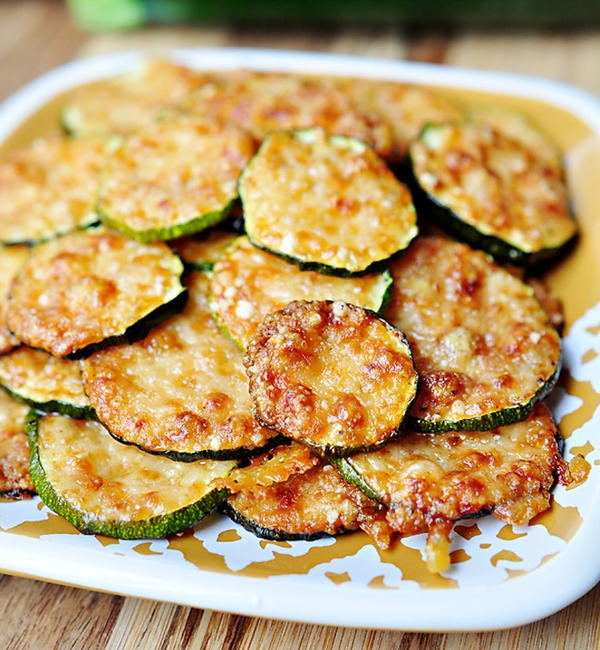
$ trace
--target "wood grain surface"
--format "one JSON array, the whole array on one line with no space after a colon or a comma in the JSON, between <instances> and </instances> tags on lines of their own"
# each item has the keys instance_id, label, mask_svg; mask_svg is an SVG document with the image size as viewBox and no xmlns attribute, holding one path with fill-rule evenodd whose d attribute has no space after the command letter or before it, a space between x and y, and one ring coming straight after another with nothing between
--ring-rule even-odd
<instances>
[{"instance_id":1,"label":"wood grain surface","mask_svg":"<svg viewBox=\"0 0 600 650\"><path fill-rule=\"evenodd\" d=\"M476 634L421 634L337 628L258 619L86 591L4 575L0 579L0 648L18 649L173 648L200 648L210 650L305 648L352 650L362 648L417 650L593 649L600 648L600 585L567 609L542 621L513 630ZM230 29L225 27L177 29L154 28L127 34L85 35L71 22L62 3L57 0L0 0L0 100L40 73L72 58L141 47L196 46L249 46L328 51L389 58L449 63L471 67L535 74L570 82L600 94L600 31L557 33L406 32L396 27L366 30Z\"/></svg>"}]
</instances>

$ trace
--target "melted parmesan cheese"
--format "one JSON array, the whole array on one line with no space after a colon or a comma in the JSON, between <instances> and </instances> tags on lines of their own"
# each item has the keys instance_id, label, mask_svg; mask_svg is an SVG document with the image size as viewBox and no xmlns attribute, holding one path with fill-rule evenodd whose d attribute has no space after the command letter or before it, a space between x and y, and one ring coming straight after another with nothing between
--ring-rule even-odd
<instances>
[{"instance_id":1,"label":"melted parmesan cheese","mask_svg":"<svg viewBox=\"0 0 600 650\"><path fill-rule=\"evenodd\" d=\"M428 89L403 83L362 79L346 79L338 82L342 90L362 113L373 119L381 120L391 126L393 137L392 151L384 157L393 162L401 161L405 157L410 145L426 124L460 119L464 114L460 107L444 96Z\"/></svg>"},{"instance_id":2,"label":"melted parmesan cheese","mask_svg":"<svg viewBox=\"0 0 600 650\"><path fill-rule=\"evenodd\" d=\"M254 525L291 536L298 535L302 536L324 534L334 535L350 530L355 530L368 522L383 518L379 506L343 480L335 468L321 462L319 466L298 475L294 475L284 481L265 486L256 485L229 498L228 504L240 515Z\"/></svg>"},{"instance_id":3,"label":"melted parmesan cheese","mask_svg":"<svg viewBox=\"0 0 600 650\"><path fill-rule=\"evenodd\" d=\"M288 74L271 74L244 72L221 77L204 85L184 106L195 114L216 116L226 122L236 123L252 134L259 142L265 139L269 133L280 130L321 127L332 133L353 137L369 144L382 155L388 153L391 147L391 128L385 123L375 117L368 119L358 112L345 95L330 80L304 78Z\"/></svg>"},{"instance_id":4,"label":"melted parmesan cheese","mask_svg":"<svg viewBox=\"0 0 600 650\"><path fill-rule=\"evenodd\" d=\"M8 243L32 242L49 238L97 221L95 209L99 177L106 154L107 144L103 139L72 139L53 136L35 140L25 149L13 153L0 162L0 241Z\"/></svg>"},{"instance_id":5,"label":"melted parmesan cheese","mask_svg":"<svg viewBox=\"0 0 600 650\"><path fill-rule=\"evenodd\" d=\"M410 153L415 175L422 188L430 195L484 235L495 236L525 252L533 252L561 246L576 233L576 225L569 212L568 197L562 170L519 142L499 133L487 124L477 123L461 123L428 127L411 147Z\"/></svg>"},{"instance_id":6,"label":"melted parmesan cheese","mask_svg":"<svg viewBox=\"0 0 600 650\"><path fill-rule=\"evenodd\" d=\"M162 305L171 301L183 290L180 281L182 262L163 244L144 245L126 238L114 232L100 230L76 232L35 247L13 283L9 305L8 321L9 327L21 341L32 347L41 348L56 356L64 356L112 336L124 334L129 327Z\"/></svg>"},{"instance_id":7,"label":"melted parmesan cheese","mask_svg":"<svg viewBox=\"0 0 600 650\"><path fill-rule=\"evenodd\" d=\"M7 326L7 319L9 292L13 279L24 263L28 255L29 248L25 246L0 247L0 354L6 353L18 344L18 340L10 331Z\"/></svg>"},{"instance_id":8,"label":"melted parmesan cheese","mask_svg":"<svg viewBox=\"0 0 600 650\"><path fill-rule=\"evenodd\" d=\"M209 223L199 223L198 229L204 228L221 219L221 215L237 195L237 183L240 173L254 152L254 143L251 137L234 126L182 115L154 123L149 127L127 138L108 160L100 192L99 209L104 218L137 232L185 224L199 217L216 213Z\"/></svg>"},{"instance_id":9,"label":"melted parmesan cheese","mask_svg":"<svg viewBox=\"0 0 600 650\"><path fill-rule=\"evenodd\" d=\"M261 447L275 433L258 425L252 414L252 406L240 350L220 333L208 312L206 295L208 280L201 272L188 277L190 296L186 310L155 329L143 340L131 345L123 345L97 352L81 363L85 390L100 420L117 436L150 451L192 453Z\"/></svg>"},{"instance_id":10,"label":"melted parmesan cheese","mask_svg":"<svg viewBox=\"0 0 600 650\"><path fill-rule=\"evenodd\" d=\"M9 397L4 391L0 390L0 497L20 497L22 492L33 492L34 488L29 475L29 450L26 436L24 432L24 420L29 408Z\"/></svg>"},{"instance_id":11,"label":"melted parmesan cheese","mask_svg":"<svg viewBox=\"0 0 600 650\"><path fill-rule=\"evenodd\" d=\"M0 357L0 383L11 391L22 398L41 404L52 401L57 401L82 407L90 404L84 392L78 362L54 357L45 352L25 347L21 347L7 354Z\"/></svg>"},{"instance_id":12,"label":"melted parmesan cheese","mask_svg":"<svg viewBox=\"0 0 600 650\"><path fill-rule=\"evenodd\" d=\"M237 239L238 235L228 230L223 230L219 228L214 228L207 232L198 235L182 237L178 239L170 241L169 245L181 258L185 263L193 266L200 267L214 264L219 260L227 248L231 244Z\"/></svg>"},{"instance_id":13,"label":"melted parmesan cheese","mask_svg":"<svg viewBox=\"0 0 600 650\"><path fill-rule=\"evenodd\" d=\"M464 245L440 238L418 239L405 254L390 266L394 281L391 302L384 316L406 334L413 351L416 368L421 378L420 389L410 414L415 417L433 422L440 421L454 422L485 415L530 402L539 390L555 373L560 359L560 339L533 295L531 288L489 260L487 256Z\"/></svg>"},{"instance_id":14,"label":"melted parmesan cheese","mask_svg":"<svg viewBox=\"0 0 600 650\"><path fill-rule=\"evenodd\" d=\"M78 420L61 416L48 415L40 418L38 426L38 439L39 455L47 480L55 491L72 507L81 512L85 519L122 522L139 521L171 513L197 502L214 489L218 481L226 476L234 466L234 462L205 460L192 463L182 463L147 454L133 447L120 444L113 439L101 424L92 421Z\"/></svg>"},{"instance_id":15,"label":"melted parmesan cheese","mask_svg":"<svg viewBox=\"0 0 600 650\"><path fill-rule=\"evenodd\" d=\"M380 158L370 149L353 140L329 136L319 128L306 131L275 133L268 137L240 179L240 192L244 206L246 229L251 240L275 252L306 262L359 272L405 248L417 234L416 217L408 189L398 181Z\"/></svg>"},{"instance_id":16,"label":"melted parmesan cheese","mask_svg":"<svg viewBox=\"0 0 600 650\"><path fill-rule=\"evenodd\" d=\"M486 509L492 509L496 516L509 523L519 525L526 523L550 506L550 491L556 475L562 478L566 475L566 467L560 455L556 440L557 430L549 410L544 404L538 404L526 421L485 432L448 432L436 435L407 432L399 439L372 453L356 455L346 460L388 507L387 520L394 529L405 534L421 533L435 527L436 522L453 521Z\"/></svg>"},{"instance_id":17,"label":"melted parmesan cheese","mask_svg":"<svg viewBox=\"0 0 600 650\"><path fill-rule=\"evenodd\" d=\"M254 247L244 236L223 255L214 267L210 282L211 308L233 339L244 347L254 335L265 316L284 307L293 300L337 300L367 308L377 312L389 287L389 275L374 274L353 278L340 278L309 271L302 272L296 265L289 264L277 256Z\"/></svg>"},{"instance_id":18,"label":"melted parmesan cheese","mask_svg":"<svg viewBox=\"0 0 600 650\"><path fill-rule=\"evenodd\" d=\"M267 317L249 346L245 362L250 381L250 390L258 417L269 426L294 439L336 452L381 444L396 433L416 392L417 377L408 347L402 334L374 315L358 307L339 302L294 302L284 309Z\"/></svg>"},{"instance_id":19,"label":"melted parmesan cheese","mask_svg":"<svg viewBox=\"0 0 600 650\"><path fill-rule=\"evenodd\" d=\"M71 96L63 112L63 123L68 130L77 134L130 134L151 123L168 107L183 100L190 92L200 86L206 80L206 76L167 61L156 60L145 62L126 73L110 80L83 87Z\"/></svg>"}]
</instances>

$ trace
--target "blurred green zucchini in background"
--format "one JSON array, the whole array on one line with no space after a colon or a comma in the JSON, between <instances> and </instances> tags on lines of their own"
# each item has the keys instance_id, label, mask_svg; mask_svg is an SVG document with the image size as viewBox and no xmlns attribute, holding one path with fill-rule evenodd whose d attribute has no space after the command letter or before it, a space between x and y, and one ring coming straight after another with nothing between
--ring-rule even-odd
<instances>
[{"instance_id":1,"label":"blurred green zucchini in background","mask_svg":"<svg viewBox=\"0 0 600 650\"><path fill-rule=\"evenodd\" d=\"M377 25L394 23L417 26L549 27L589 26L600 23L600 3L587 0L572 0L568 4L561 0L427 0L416 2L408 0L331 0L283 0L276 2L267 0L68 0L75 18L84 29L91 31L110 31L136 28L148 23L165 24L201 22L210 23L219 22L289 24L290 20L302 24L318 24L355 23Z\"/></svg>"}]
</instances>

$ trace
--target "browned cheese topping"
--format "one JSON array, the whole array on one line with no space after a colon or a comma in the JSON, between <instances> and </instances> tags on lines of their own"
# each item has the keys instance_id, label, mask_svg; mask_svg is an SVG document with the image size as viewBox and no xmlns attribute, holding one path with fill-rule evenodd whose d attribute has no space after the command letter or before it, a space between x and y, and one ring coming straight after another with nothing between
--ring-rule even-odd
<instances>
[{"instance_id":1,"label":"browned cheese topping","mask_svg":"<svg viewBox=\"0 0 600 650\"><path fill-rule=\"evenodd\" d=\"M533 289L535 297L543 308L551 325L560 333L564 327L565 319L562 302L553 291L549 285L543 279L530 277L526 281Z\"/></svg>"},{"instance_id":2,"label":"browned cheese topping","mask_svg":"<svg viewBox=\"0 0 600 650\"><path fill-rule=\"evenodd\" d=\"M231 496L228 503L243 517L249 520L254 524L267 529L280 531L290 534L309 535L317 533L326 533L332 535L361 528L375 531L379 527L385 529L384 514L380 506L365 496L356 488L346 483L341 477L335 468L322 462L319 465L301 474L294 475L282 482L275 483L265 487L258 485ZM379 538L379 543L385 547L389 542L389 532L387 537Z\"/></svg>"},{"instance_id":3,"label":"browned cheese topping","mask_svg":"<svg viewBox=\"0 0 600 650\"><path fill-rule=\"evenodd\" d=\"M100 230L76 232L50 241L34 248L25 264L14 280L9 304L8 325L21 341L33 347L39 347L56 356L64 356L114 335L121 335L133 324L160 306L176 297L181 291L180 278L182 267L180 260L165 244L144 245L126 238L116 233Z\"/></svg>"},{"instance_id":4,"label":"browned cheese topping","mask_svg":"<svg viewBox=\"0 0 600 650\"><path fill-rule=\"evenodd\" d=\"M190 264L211 264L219 260L229 245L233 243L239 235L231 231L218 228L214 228L206 232L195 235L181 237L169 242L169 246L178 254L185 263Z\"/></svg>"},{"instance_id":5,"label":"browned cheese topping","mask_svg":"<svg viewBox=\"0 0 600 650\"><path fill-rule=\"evenodd\" d=\"M23 496L23 492L33 492L34 488L29 475L29 450L26 435L24 431L24 420L29 408L17 402L8 396L4 391L0 390L0 497L17 498Z\"/></svg>"},{"instance_id":6,"label":"browned cheese topping","mask_svg":"<svg viewBox=\"0 0 600 650\"><path fill-rule=\"evenodd\" d=\"M170 513L193 503L206 495L234 466L233 462L204 460L191 463L175 462L169 459L144 453L134 447L122 445L113 439L100 423L51 415L40 418L38 439L40 459L48 481L70 505L93 518L111 521L137 521Z\"/></svg>"},{"instance_id":7,"label":"browned cheese topping","mask_svg":"<svg viewBox=\"0 0 600 650\"><path fill-rule=\"evenodd\" d=\"M83 390L80 373L79 364L75 361L54 357L44 351L36 350L22 346L0 357L0 383L12 391L38 403L44 403L52 400L56 400L78 406L88 406L89 402Z\"/></svg>"},{"instance_id":8,"label":"browned cheese topping","mask_svg":"<svg viewBox=\"0 0 600 650\"><path fill-rule=\"evenodd\" d=\"M319 128L305 131L274 133L266 140L240 179L240 192L243 199L247 231L250 239L270 249L306 261L359 272L405 248L417 233L416 216L408 189L398 181L382 160L369 148L354 140L329 136Z\"/></svg>"},{"instance_id":9,"label":"browned cheese topping","mask_svg":"<svg viewBox=\"0 0 600 650\"><path fill-rule=\"evenodd\" d=\"M390 124L393 135L393 144L391 152L384 157L392 162L399 162L405 157L412 142L427 123L437 123L461 119L465 115L459 106L443 95L425 88L403 83L360 79L339 80L340 87L360 111L370 118Z\"/></svg>"},{"instance_id":10,"label":"browned cheese topping","mask_svg":"<svg viewBox=\"0 0 600 650\"><path fill-rule=\"evenodd\" d=\"M250 390L258 417L267 425L292 438L334 452L377 446L395 435L416 392L417 377L406 341L401 333L370 312L355 306L339 302L316 301L312 302L294 302L284 309L268 316L249 345L244 363L250 380Z\"/></svg>"},{"instance_id":11,"label":"browned cheese topping","mask_svg":"<svg viewBox=\"0 0 600 650\"><path fill-rule=\"evenodd\" d=\"M375 452L353 456L349 461L369 486L380 495L388 508L387 520L394 529L405 534L421 533L435 527L438 522L449 522L489 509L499 518L511 524L522 525L550 507L550 490L556 477L565 481L568 477L568 471L559 451L556 440L557 430L548 407L541 403L536 405L528 419L519 423L484 432L449 432L438 434L405 433L400 439Z\"/></svg>"},{"instance_id":12,"label":"browned cheese topping","mask_svg":"<svg viewBox=\"0 0 600 650\"><path fill-rule=\"evenodd\" d=\"M555 372L560 358L560 339L528 286L494 263L483 253L471 250L468 246L441 238L430 237L417 240L409 250L390 267L394 280L391 302L385 314L387 319L406 334L412 348L416 367L421 379L419 393L411 411L413 416L434 422L440 420L454 422L495 412L530 401Z\"/></svg>"},{"instance_id":13,"label":"browned cheese topping","mask_svg":"<svg viewBox=\"0 0 600 650\"><path fill-rule=\"evenodd\" d=\"M391 128L378 117L367 118L355 109L347 97L331 80L308 78L285 74L243 72L218 78L205 84L183 106L195 114L215 116L226 122L236 123L252 134L259 143L270 133L279 130L320 127L332 133L355 138L369 144L383 156L390 151L392 143Z\"/></svg>"},{"instance_id":14,"label":"browned cheese topping","mask_svg":"<svg viewBox=\"0 0 600 650\"><path fill-rule=\"evenodd\" d=\"M18 340L10 331L7 326L7 319L9 292L13 279L24 263L28 256L29 248L25 246L9 246L0 248L0 354L6 353L18 344Z\"/></svg>"},{"instance_id":15,"label":"browned cheese topping","mask_svg":"<svg viewBox=\"0 0 600 650\"><path fill-rule=\"evenodd\" d=\"M0 242L30 242L49 238L58 233L64 233L97 220L94 209L97 196L99 177L105 159L107 144L103 139L74 139L53 136L34 140L28 147L10 154L0 162Z\"/></svg>"},{"instance_id":16,"label":"browned cheese topping","mask_svg":"<svg viewBox=\"0 0 600 650\"><path fill-rule=\"evenodd\" d=\"M208 450L219 451L261 447L275 434L257 423L252 414L252 406L240 350L220 333L207 308L208 279L201 273L194 273L188 279L190 298L184 311L155 329L143 340L131 345L123 345L97 352L81 363L85 390L100 420L118 437L152 451L171 451L190 453Z\"/></svg>"},{"instance_id":17,"label":"browned cheese topping","mask_svg":"<svg viewBox=\"0 0 600 650\"><path fill-rule=\"evenodd\" d=\"M145 62L124 74L112 79L80 88L70 97L63 114L63 121L66 128L76 133L119 134L125 135L132 133L154 121L168 107L181 101L191 92L207 80L207 76L167 61L155 60Z\"/></svg>"},{"instance_id":18,"label":"browned cheese topping","mask_svg":"<svg viewBox=\"0 0 600 650\"><path fill-rule=\"evenodd\" d=\"M234 340L245 346L256 332L265 316L284 307L293 300L323 300L328 299L346 302L377 311L381 304L388 280L380 274L373 274L352 278L341 278L308 271L302 271L295 265L287 263L279 257L254 247L244 236L223 255L214 267L210 283L211 309Z\"/></svg>"},{"instance_id":19,"label":"browned cheese topping","mask_svg":"<svg viewBox=\"0 0 600 650\"><path fill-rule=\"evenodd\" d=\"M532 252L560 246L576 233L576 225L569 212L567 188L561 170L518 141L500 133L485 123L462 123L428 128L411 147L410 152L415 174L422 188L483 234L498 237L525 252Z\"/></svg>"},{"instance_id":20,"label":"browned cheese topping","mask_svg":"<svg viewBox=\"0 0 600 650\"><path fill-rule=\"evenodd\" d=\"M240 173L254 152L254 142L251 137L233 125L226 125L210 120L182 115L158 122L125 139L108 161L100 193L99 209L101 213L133 230L140 231L183 224L206 214L223 211L237 195L237 183Z\"/></svg>"}]
</instances>

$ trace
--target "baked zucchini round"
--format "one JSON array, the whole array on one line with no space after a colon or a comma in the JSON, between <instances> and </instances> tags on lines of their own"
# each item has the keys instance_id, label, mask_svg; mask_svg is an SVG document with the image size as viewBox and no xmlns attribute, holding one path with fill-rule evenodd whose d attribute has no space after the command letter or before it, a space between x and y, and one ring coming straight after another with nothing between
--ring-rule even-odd
<instances>
[{"instance_id":1,"label":"baked zucchini round","mask_svg":"<svg viewBox=\"0 0 600 650\"><path fill-rule=\"evenodd\" d=\"M27 259L29 252L29 246L10 246L0 247L0 355L9 351L19 344L18 340L9 330L7 324L7 318L9 295L10 287L15 276Z\"/></svg>"},{"instance_id":2,"label":"baked zucchini round","mask_svg":"<svg viewBox=\"0 0 600 650\"><path fill-rule=\"evenodd\" d=\"M100 175L110 143L100 138L74 139L51 136L34 140L28 147L10 154L0 162L0 242L7 244L25 243L29 244L50 239L58 235L93 224L99 220L95 210Z\"/></svg>"},{"instance_id":3,"label":"baked zucchini round","mask_svg":"<svg viewBox=\"0 0 600 650\"><path fill-rule=\"evenodd\" d=\"M391 301L384 315L394 325L405 333L411 345L417 370L421 379L419 392L410 412L410 425L418 431L431 432L490 429L525 419L534 404L550 392L556 383L561 368L561 343L557 332L548 322L548 317L535 298L530 287L493 262L486 255L463 244L436 237L419 238L408 251L390 267L394 280Z\"/></svg>"},{"instance_id":4,"label":"baked zucchini round","mask_svg":"<svg viewBox=\"0 0 600 650\"><path fill-rule=\"evenodd\" d=\"M279 257L253 246L246 237L241 237L224 253L214 267L210 284L210 307L218 323L234 341L244 348L255 333L265 316L284 307L294 300L318 300L331 299L353 304L378 312L385 307L390 296L392 280L389 272L379 273L350 278L328 276L312 271L302 271L295 265L289 264Z\"/></svg>"},{"instance_id":5,"label":"baked zucchini round","mask_svg":"<svg viewBox=\"0 0 600 650\"><path fill-rule=\"evenodd\" d=\"M442 125L428 125L410 148L411 182L415 204L420 215L430 218L457 238L486 251L499 260L519 265L532 265L553 256L576 236L577 228L569 209L568 194L561 168L549 163L540 155L520 142L502 134L485 123L465 122Z\"/></svg>"},{"instance_id":6,"label":"baked zucchini round","mask_svg":"<svg viewBox=\"0 0 600 650\"><path fill-rule=\"evenodd\" d=\"M14 398L45 412L55 412L77 418L94 419L95 414L84 391L78 362L71 360L54 357L43 351L22 346L0 357L0 385Z\"/></svg>"},{"instance_id":7,"label":"baked zucchini round","mask_svg":"<svg viewBox=\"0 0 600 650\"><path fill-rule=\"evenodd\" d=\"M20 499L35 494L35 489L29 475L29 450L24 426L28 408L14 400L4 392L0 390L0 499Z\"/></svg>"},{"instance_id":8,"label":"baked zucchini round","mask_svg":"<svg viewBox=\"0 0 600 650\"><path fill-rule=\"evenodd\" d=\"M416 394L417 378L408 344L403 334L371 312L356 306L332 301L297 301L266 317L254 338L250 341L244 362L250 381L250 391L259 420L284 435L314 447L330 455L346 455L381 445L398 433L406 413Z\"/></svg>"},{"instance_id":9,"label":"baked zucchini round","mask_svg":"<svg viewBox=\"0 0 600 650\"><path fill-rule=\"evenodd\" d=\"M268 136L240 177L240 193L244 209L246 233L253 243L299 265L302 269L343 276L365 273L406 248L417 233L416 215L408 189L398 181L382 160L368 147L357 140L328 134L320 128L274 133Z\"/></svg>"},{"instance_id":10,"label":"baked zucchini round","mask_svg":"<svg viewBox=\"0 0 600 650\"><path fill-rule=\"evenodd\" d=\"M208 279L204 273L197 272L188 276L189 300L184 311L154 330L144 339L132 345L124 345L97 352L82 362L82 373L85 390L99 418L119 441L137 446L146 451L167 456L178 461L191 461L201 458L231 459L246 456L252 451L274 443L276 436L273 431L259 425L252 415L252 404L242 362L242 352L220 332L210 315L207 304Z\"/></svg>"},{"instance_id":11,"label":"baked zucchini round","mask_svg":"<svg viewBox=\"0 0 600 650\"><path fill-rule=\"evenodd\" d=\"M180 532L196 524L213 511L227 496L227 491L216 486L236 464L230 461L199 461L195 463L177 463L168 459L146 454L133 447L126 447L116 442L99 422L79 420L58 415L37 416L33 411L28 415L27 428L31 453L31 477L42 502L85 534L101 534L122 539L159 538Z\"/></svg>"},{"instance_id":12,"label":"baked zucchini round","mask_svg":"<svg viewBox=\"0 0 600 650\"><path fill-rule=\"evenodd\" d=\"M238 237L238 233L217 227L197 235L186 236L170 241L169 245L180 257L186 267L192 270L208 271L212 269L214 265L221 257L225 251Z\"/></svg>"},{"instance_id":13,"label":"baked zucchini round","mask_svg":"<svg viewBox=\"0 0 600 650\"><path fill-rule=\"evenodd\" d=\"M96 229L76 232L36 246L14 280L9 300L8 327L23 343L60 357L80 358L96 349L143 337L150 328L181 309L185 303L186 293L180 281L183 266L179 258L164 244L143 245L114 232Z\"/></svg>"},{"instance_id":14,"label":"baked zucchini round","mask_svg":"<svg viewBox=\"0 0 600 650\"><path fill-rule=\"evenodd\" d=\"M240 173L255 150L253 139L235 126L186 115L179 115L160 121L124 139L108 159L99 194L98 209L102 221L130 237L143 242L171 239L205 229L227 218L238 195L237 184Z\"/></svg>"}]
</instances>

